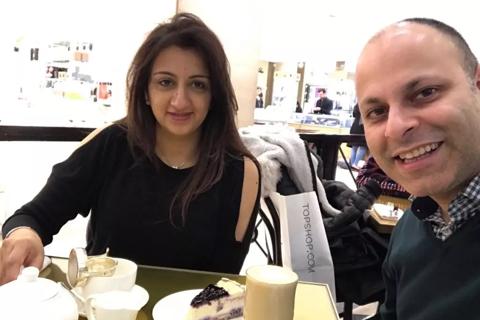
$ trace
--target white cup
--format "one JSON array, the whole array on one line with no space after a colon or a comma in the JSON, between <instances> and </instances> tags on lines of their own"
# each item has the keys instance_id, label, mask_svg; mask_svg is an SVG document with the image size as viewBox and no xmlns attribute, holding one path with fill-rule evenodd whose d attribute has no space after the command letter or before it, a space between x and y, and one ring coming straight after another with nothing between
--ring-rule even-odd
<instances>
[{"instance_id":1,"label":"white cup","mask_svg":"<svg viewBox=\"0 0 480 320\"><path fill-rule=\"evenodd\" d=\"M112 276L96 276L90 277L84 286L75 287L75 292L81 296L85 300L89 297L94 294L102 293L110 291L127 291L133 288L136 282L137 266L134 262L126 259L118 258L114 258L117 262L117 266Z\"/></svg>"},{"instance_id":2,"label":"white cup","mask_svg":"<svg viewBox=\"0 0 480 320\"><path fill-rule=\"evenodd\" d=\"M294 315L294 307L296 287L298 282L298 275L289 269L283 267L267 265L257 266L248 268L246 272L246 292L244 312L244 316L245 320L263 320L267 319L284 320L292 320Z\"/></svg>"},{"instance_id":3,"label":"white cup","mask_svg":"<svg viewBox=\"0 0 480 320\"><path fill-rule=\"evenodd\" d=\"M129 291L112 291L96 294L89 296L85 303L86 315L89 320L135 320L138 312L148 301L149 297L148 293L143 287L135 286Z\"/></svg>"}]
</instances>

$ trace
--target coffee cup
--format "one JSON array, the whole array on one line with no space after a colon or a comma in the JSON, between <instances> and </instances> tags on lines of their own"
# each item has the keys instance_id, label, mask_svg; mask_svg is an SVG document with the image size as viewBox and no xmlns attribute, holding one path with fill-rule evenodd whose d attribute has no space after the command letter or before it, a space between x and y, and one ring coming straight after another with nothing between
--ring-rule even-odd
<instances>
[{"instance_id":1,"label":"coffee cup","mask_svg":"<svg viewBox=\"0 0 480 320\"><path fill-rule=\"evenodd\" d=\"M294 315L294 307L296 287L298 282L298 275L294 272L287 268L270 265L264 265L260 266L254 266L247 269L246 276L246 292L244 312L244 316L245 320L262 320L266 319L287 320L292 320Z\"/></svg>"},{"instance_id":2,"label":"coffee cup","mask_svg":"<svg viewBox=\"0 0 480 320\"><path fill-rule=\"evenodd\" d=\"M134 262L126 259L118 258L113 258L117 263L113 274L106 276L93 276L89 277L84 285L74 288L75 292L86 300L90 295L112 291L127 291L133 288L136 282L137 266Z\"/></svg>"}]
</instances>

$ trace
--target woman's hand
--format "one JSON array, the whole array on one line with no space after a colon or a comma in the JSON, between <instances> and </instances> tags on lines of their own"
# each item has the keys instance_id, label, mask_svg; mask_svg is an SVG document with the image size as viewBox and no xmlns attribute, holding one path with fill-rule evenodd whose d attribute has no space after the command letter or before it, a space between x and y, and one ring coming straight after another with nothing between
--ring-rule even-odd
<instances>
[{"instance_id":1,"label":"woman's hand","mask_svg":"<svg viewBox=\"0 0 480 320\"><path fill-rule=\"evenodd\" d=\"M33 229L27 227L14 230L6 239L4 239L0 247L0 285L16 279L22 267L33 266L41 269L44 257L44 251L43 244L40 237Z\"/></svg>"}]
</instances>

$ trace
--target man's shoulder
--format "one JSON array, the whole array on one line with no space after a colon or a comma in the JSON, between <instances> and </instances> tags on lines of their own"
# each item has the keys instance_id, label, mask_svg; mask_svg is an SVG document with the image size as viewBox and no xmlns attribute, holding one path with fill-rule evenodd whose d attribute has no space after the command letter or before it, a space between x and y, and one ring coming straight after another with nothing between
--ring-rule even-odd
<instances>
[{"instance_id":1,"label":"man's shoulder","mask_svg":"<svg viewBox=\"0 0 480 320\"><path fill-rule=\"evenodd\" d=\"M411 208L407 208L401 218L398 221L395 227L395 230L402 230L416 225L420 225L424 223L420 220L420 219L416 217Z\"/></svg>"},{"instance_id":2,"label":"man's shoulder","mask_svg":"<svg viewBox=\"0 0 480 320\"><path fill-rule=\"evenodd\" d=\"M417 254L417 249L419 244L426 245L425 240L429 238L427 234L422 221L420 221L409 208L405 212L394 228L389 241L389 248L387 257L385 261L389 267L395 267L400 268L413 255Z\"/></svg>"},{"instance_id":3,"label":"man's shoulder","mask_svg":"<svg viewBox=\"0 0 480 320\"><path fill-rule=\"evenodd\" d=\"M401 218L397 222L393 230L390 241L394 242L395 245L398 240L400 244L401 243L406 241L406 238L408 242L409 237L417 235L420 233L420 229L424 228L424 222L418 219L411 210L409 207L404 213Z\"/></svg>"}]
</instances>

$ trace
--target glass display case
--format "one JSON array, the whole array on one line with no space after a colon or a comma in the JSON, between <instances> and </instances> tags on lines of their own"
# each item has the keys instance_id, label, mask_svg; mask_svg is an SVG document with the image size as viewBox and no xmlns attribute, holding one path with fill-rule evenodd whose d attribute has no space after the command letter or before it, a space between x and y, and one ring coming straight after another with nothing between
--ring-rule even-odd
<instances>
[{"instance_id":1,"label":"glass display case","mask_svg":"<svg viewBox=\"0 0 480 320\"><path fill-rule=\"evenodd\" d=\"M287 125L294 128L299 132L314 132L325 133L348 134L352 123L354 119L347 113L340 113L336 115L311 114L309 113L295 113L280 107L270 106L265 109L258 108L254 110L254 120L257 125L267 124L274 125Z\"/></svg>"}]
</instances>

